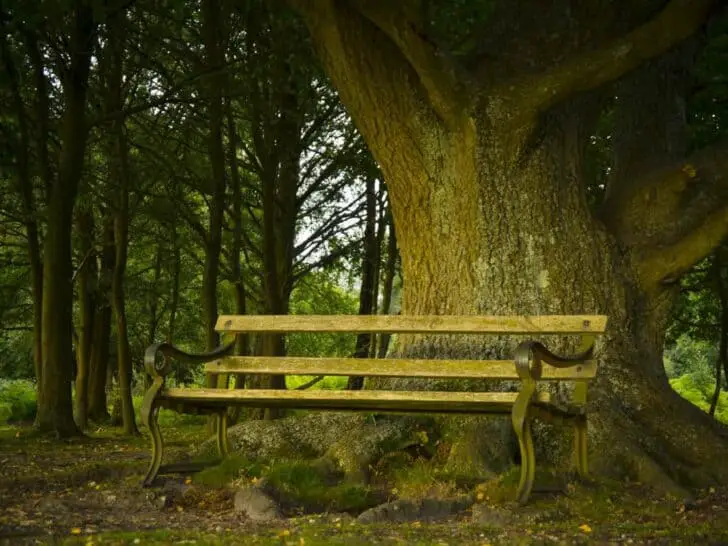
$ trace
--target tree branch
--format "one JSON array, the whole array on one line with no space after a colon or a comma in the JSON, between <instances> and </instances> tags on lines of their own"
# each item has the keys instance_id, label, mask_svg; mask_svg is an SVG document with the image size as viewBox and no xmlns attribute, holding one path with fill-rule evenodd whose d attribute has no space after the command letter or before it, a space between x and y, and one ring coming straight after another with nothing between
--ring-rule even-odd
<instances>
[{"instance_id":1,"label":"tree branch","mask_svg":"<svg viewBox=\"0 0 728 546\"><path fill-rule=\"evenodd\" d=\"M514 84L524 101L531 105L533 110L544 110L574 94L596 88L615 80L639 66L642 62L661 55L696 32L707 18L717 0L671 0L662 12L649 22L639 27L606 47L579 55L543 74L517 82L510 81L498 86L496 94L504 96L512 95Z\"/></svg>"},{"instance_id":2,"label":"tree branch","mask_svg":"<svg viewBox=\"0 0 728 546\"><path fill-rule=\"evenodd\" d=\"M648 282L673 282L706 256L728 236L728 139L696 153L689 160L651 177L653 181L647 184L635 183L640 188L630 200L629 208L645 217L656 217L662 224L662 230L655 230L654 240L666 241L656 245L648 241L634 241L632 245L639 257L641 277Z\"/></svg>"},{"instance_id":3,"label":"tree branch","mask_svg":"<svg viewBox=\"0 0 728 546\"><path fill-rule=\"evenodd\" d=\"M380 29L395 43L417 75L434 109L444 121L456 120L467 102L466 89L458 78L456 69L430 39L427 38L423 18L422 2L418 0L410 0L395 2L388 0L354 0L357 10Z\"/></svg>"}]
</instances>

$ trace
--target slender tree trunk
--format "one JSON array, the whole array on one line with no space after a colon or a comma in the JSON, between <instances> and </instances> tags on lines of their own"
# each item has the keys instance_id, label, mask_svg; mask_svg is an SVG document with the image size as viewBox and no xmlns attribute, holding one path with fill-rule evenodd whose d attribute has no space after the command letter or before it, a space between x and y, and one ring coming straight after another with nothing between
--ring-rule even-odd
<instances>
[{"instance_id":1,"label":"slender tree trunk","mask_svg":"<svg viewBox=\"0 0 728 546\"><path fill-rule=\"evenodd\" d=\"M203 278L203 293L202 297L203 319L206 334L205 341L208 350L212 350L220 343L215 328L218 313L217 302L217 291L225 202L225 155L223 141L223 92L225 85L224 65L225 61L224 44L224 29L222 5L214 0L202 0L203 36L206 68L209 74L206 78L204 91L208 110L208 140L207 147L210 160L212 197L210 202L209 223Z\"/></svg>"},{"instance_id":2,"label":"slender tree trunk","mask_svg":"<svg viewBox=\"0 0 728 546\"><path fill-rule=\"evenodd\" d=\"M173 261L172 266L172 287L169 312L169 323L166 341L173 344L179 302L181 263L181 255L179 238L177 228L176 218L173 222L171 230L172 256Z\"/></svg>"},{"instance_id":3,"label":"slender tree trunk","mask_svg":"<svg viewBox=\"0 0 728 546\"><path fill-rule=\"evenodd\" d=\"M70 48L70 67L62 82L66 104L63 120L60 171L52 186L47 210L48 230L44 247L44 262L42 320L42 345L43 363L36 424L40 430L51 431L60 436L75 435L79 432L73 418L71 386L73 357L71 328L72 322L72 283L71 236L73 209L84 162L88 129L85 115L86 93L95 26L92 8L81 1L74 3Z\"/></svg>"},{"instance_id":4,"label":"slender tree trunk","mask_svg":"<svg viewBox=\"0 0 728 546\"><path fill-rule=\"evenodd\" d=\"M88 396L90 364L93 340L96 308L95 295L97 291L95 284L97 276L96 257L94 250L94 228L93 211L87 209L79 212L77 216L77 225L80 241L80 260L77 281L79 319L79 328L76 355L77 368L76 373L75 411L76 423L82 430L87 428L88 422Z\"/></svg>"},{"instance_id":5,"label":"slender tree trunk","mask_svg":"<svg viewBox=\"0 0 728 546\"><path fill-rule=\"evenodd\" d=\"M387 216L387 221L389 233L388 235L387 254L386 260L381 314L390 314L394 283L398 254L396 236L392 219L391 212ZM382 334L378 351L378 358L385 358L389 347L391 336L390 334Z\"/></svg>"},{"instance_id":6,"label":"slender tree trunk","mask_svg":"<svg viewBox=\"0 0 728 546\"><path fill-rule=\"evenodd\" d=\"M41 330L42 326L42 292L43 274L39 233L32 179L30 175L30 166L29 155L31 147L31 138L27 112L20 89L18 73L11 55L10 47L3 35L0 39L0 49L4 63L6 73L10 82L13 106L17 119L19 131L19 141L15 152L17 157L17 189L21 199L24 226L28 243L28 258L30 266L32 282L33 322L33 349L35 376L39 386L41 382L42 346ZM37 88L37 93L45 90L42 88Z\"/></svg>"},{"instance_id":7,"label":"slender tree trunk","mask_svg":"<svg viewBox=\"0 0 728 546\"><path fill-rule=\"evenodd\" d=\"M378 215L377 222L376 244L374 262L372 304L371 314L378 314L380 284L381 280L382 249L386 228L386 224L385 220L386 214L386 198L383 183L380 182L377 194ZM368 358L376 358L378 349L378 335L372 335L370 344Z\"/></svg>"},{"instance_id":8,"label":"slender tree trunk","mask_svg":"<svg viewBox=\"0 0 728 546\"><path fill-rule=\"evenodd\" d=\"M155 261L153 273L153 287L150 295L149 308L149 328L148 343L150 345L156 341L158 325L160 318L158 315L159 299L159 294L157 289L160 281L162 268L162 245L158 243L155 255Z\"/></svg>"},{"instance_id":9,"label":"slender tree trunk","mask_svg":"<svg viewBox=\"0 0 728 546\"><path fill-rule=\"evenodd\" d=\"M237 135L232 108L232 102L229 98L226 102L226 117L228 137L228 162L230 166L232 193L233 234L231 256L231 274L235 292L235 304L236 314L243 315L247 314L245 286L242 278L241 261L243 257L243 204L241 186L241 180L239 172L237 153ZM236 347L236 355L249 355L249 335L238 335ZM241 389L244 378L236 375L236 388L240 384Z\"/></svg>"},{"instance_id":10,"label":"slender tree trunk","mask_svg":"<svg viewBox=\"0 0 728 546\"><path fill-rule=\"evenodd\" d=\"M112 283L115 267L115 256L113 220L104 217L103 242L103 248L101 252L100 269L98 275L96 300L97 304L91 353L88 387L88 418L96 422L109 422L110 416L108 411L107 390L109 350L110 346L112 311L111 297L112 293Z\"/></svg>"},{"instance_id":11,"label":"slender tree trunk","mask_svg":"<svg viewBox=\"0 0 728 546\"><path fill-rule=\"evenodd\" d=\"M108 161L110 168L110 179L114 181L117 192L116 208L114 218L114 243L116 253L112 284L112 305L116 327L118 377L121 414L124 433L130 435L138 434L132 401L132 362L125 304L124 280L126 271L129 237L128 233L130 220L129 213L130 173L128 159L128 149L123 109L122 84L124 45L124 37L126 22L126 11L122 10L113 15L109 22L109 42L112 56L109 79L109 112L113 112L113 117Z\"/></svg>"},{"instance_id":12,"label":"slender tree trunk","mask_svg":"<svg viewBox=\"0 0 728 546\"><path fill-rule=\"evenodd\" d=\"M371 315L374 307L374 296L376 280L377 240L376 224L377 220L377 198L375 186L376 181L372 176L366 179L366 217L361 268L362 273L359 303L359 315ZM354 354L355 358L368 358L373 334L367 333L362 333L357 336ZM362 390L364 382L364 377L352 376L348 378L347 390Z\"/></svg>"},{"instance_id":13,"label":"slender tree trunk","mask_svg":"<svg viewBox=\"0 0 728 546\"><path fill-rule=\"evenodd\" d=\"M714 277L715 287L719 297L720 305L720 330L719 351L716 360L715 368L716 374L716 383L709 410L709 415L714 416L719 401L722 388L722 371L728 364L728 287L723 276L723 263L721 248L718 248L714 255L713 273Z\"/></svg>"}]
</instances>

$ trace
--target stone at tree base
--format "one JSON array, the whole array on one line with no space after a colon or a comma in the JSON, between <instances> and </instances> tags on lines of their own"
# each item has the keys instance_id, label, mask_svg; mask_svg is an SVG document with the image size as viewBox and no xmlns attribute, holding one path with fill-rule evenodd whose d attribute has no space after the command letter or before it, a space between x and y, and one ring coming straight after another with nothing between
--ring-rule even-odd
<instances>
[{"instance_id":1,"label":"stone at tree base","mask_svg":"<svg viewBox=\"0 0 728 546\"><path fill-rule=\"evenodd\" d=\"M247 486L240 489L235 493L234 500L234 509L252 521L261 522L277 520L284 518L277 503L263 489L253 486Z\"/></svg>"},{"instance_id":2,"label":"stone at tree base","mask_svg":"<svg viewBox=\"0 0 728 546\"><path fill-rule=\"evenodd\" d=\"M229 429L228 436L234 451L249 459L302 458L320 459L317 463L322 467L345 474L349 479L366 481L369 467L384 453L404 449L420 441L414 431L415 418L398 416L394 418L384 416L373 419L361 414L330 412L313 412L306 415L273 420L246 421ZM215 439L209 439L203 443L200 449L201 453L215 453Z\"/></svg>"},{"instance_id":3,"label":"stone at tree base","mask_svg":"<svg viewBox=\"0 0 728 546\"><path fill-rule=\"evenodd\" d=\"M471 506L472 500L470 495L454 499L430 499L414 500L400 499L377 506L361 513L357 519L357 522L366 524L388 522L426 521L432 521L446 519L461 513Z\"/></svg>"}]
</instances>

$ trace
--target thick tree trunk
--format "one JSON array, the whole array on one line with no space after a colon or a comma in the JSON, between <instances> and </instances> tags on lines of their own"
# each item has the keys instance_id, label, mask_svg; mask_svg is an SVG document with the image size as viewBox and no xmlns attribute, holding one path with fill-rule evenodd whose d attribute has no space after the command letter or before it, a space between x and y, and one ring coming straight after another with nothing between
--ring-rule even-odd
<instances>
[{"instance_id":1,"label":"thick tree trunk","mask_svg":"<svg viewBox=\"0 0 728 546\"><path fill-rule=\"evenodd\" d=\"M723 236L726 223L679 224L687 229L659 246L649 237L667 230L662 213L678 214L690 168L676 174L662 193L657 184L625 196L614 224L596 219L586 200L581 160L591 114L587 100L569 98L617 78L638 66L645 56L660 54L693 31L704 16L705 5L689 11L683 3L671 2L663 13L625 38L598 46L611 30L607 25L596 37L584 32L574 38L596 41L597 50L588 58L561 59L568 51L543 46L551 23L556 30L569 19L556 13L522 43L486 65L500 74L476 74L480 88L473 91L427 39L423 21L400 4L292 1L304 14L326 69L385 174L396 227L405 281L403 313L525 315L601 313L609 316L608 331L599 349L600 369L590 393L590 456L594 472L626 475L676 491L676 484L704 485L728 481L728 466L722 463L728 448L728 432L670 389L662 364L663 339L671 305L674 280ZM441 339L401 336L398 353L426 356L512 357L515 339L494 338L455 343ZM499 457L493 448L494 439L461 426L450 458L466 453L470 463L492 464ZM542 434L550 428L539 428L539 458L563 463L571 445L564 435ZM555 338L547 345L560 352L574 345ZM665 197L665 202L652 203L651 196ZM533 59L544 60L540 69Z\"/></svg>"},{"instance_id":2,"label":"thick tree trunk","mask_svg":"<svg viewBox=\"0 0 728 546\"><path fill-rule=\"evenodd\" d=\"M48 219L48 230L44 244L43 298L42 309L42 350L43 360L36 425L40 430L52 432L59 436L75 435L79 432L73 418L71 385L73 356L72 345L72 282L71 236L73 209L84 162L88 129L85 116L86 93L95 26L92 9L81 1L75 3L70 44L70 66L62 82L66 104L63 119L62 138L63 148L61 153L59 175L52 183L47 211Z\"/></svg>"},{"instance_id":3,"label":"thick tree trunk","mask_svg":"<svg viewBox=\"0 0 728 546\"><path fill-rule=\"evenodd\" d=\"M95 284L97 276L96 257L94 250L94 228L93 213L90 209L78 212L77 226L81 243L79 247L80 253L80 259L77 283L79 322L78 340L76 350L76 358L77 364L75 386L75 416L77 425L83 430L88 426L88 395L90 363L94 333L93 328L95 323L96 303L96 296L97 290Z\"/></svg>"}]
</instances>

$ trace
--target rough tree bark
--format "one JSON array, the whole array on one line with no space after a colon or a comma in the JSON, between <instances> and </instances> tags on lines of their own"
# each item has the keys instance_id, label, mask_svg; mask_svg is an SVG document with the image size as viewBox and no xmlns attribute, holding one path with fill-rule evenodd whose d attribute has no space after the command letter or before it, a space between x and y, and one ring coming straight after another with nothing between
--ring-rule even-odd
<instances>
[{"instance_id":1,"label":"rough tree bark","mask_svg":"<svg viewBox=\"0 0 728 546\"><path fill-rule=\"evenodd\" d=\"M512 11L504 1L495 13L486 53L466 66L455 65L431 40L417 1L388 2L290 0L305 19L325 67L385 175L396 227L405 280L404 314L546 314L601 313L609 315L609 330L600 350L601 371L591 392L590 447L594 471L630 476L667 487L728 482L728 466L721 463L728 448L728 432L671 390L661 365L665 320L674 281L718 244L728 230L728 210L724 180L727 147L715 147L673 163L661 164L646 172L610 206L612 223L597 218L586 202L581 160L589 120L588 103L578 95L616 80L695 33L709 12L711 1L672 0L659 13L645 13L643 1L620 14L631 22L627 33L617 33L608 8L574 7L568 14L556 7L538 25L522 7ZM399 350L411 354L446 354L454 348L430 338L403 339ZM473 355L508 354L513 346L504 342L473 342L465 352ZM461 434L462 443L478 443Z\"/></svg>"},{"instance_id":2,"label":"rough tree bark","mask_svg":"<svg viewBox=\"0 0 728 546\"><path fill-rule=\"evenodd\" d=\"M44 244L44 256L42 318L42 369L36 425L40 430L54 433L59 436L71 436L79 433L73 418L71 385L73 361L72 344L72 282L71 236L73 209L84 162L88 129L86 117L86 97L95 26L92 6L80 0L73 4L69 51L69 62L61 74L61 81L65 102L61 133L62 148L58 175L52 180L48 199L47 216L48 228Z\"/></svg>"}]
</instances>

